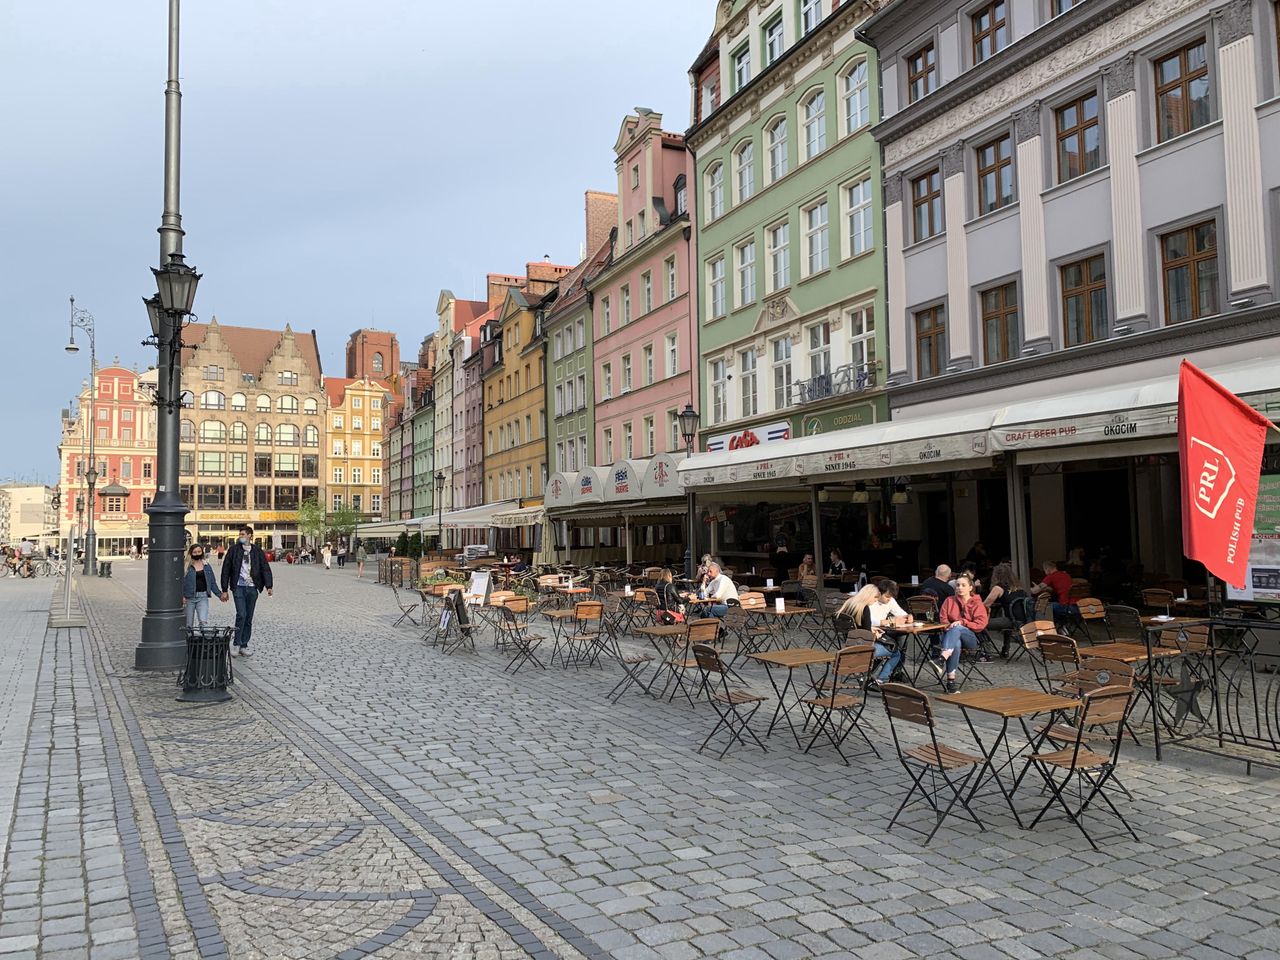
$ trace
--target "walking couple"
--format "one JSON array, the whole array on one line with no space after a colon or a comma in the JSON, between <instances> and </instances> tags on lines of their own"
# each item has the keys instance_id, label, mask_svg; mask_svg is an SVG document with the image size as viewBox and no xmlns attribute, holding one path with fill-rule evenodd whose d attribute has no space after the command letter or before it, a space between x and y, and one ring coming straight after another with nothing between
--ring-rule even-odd
<instances>
[{"instance_id":1,"label":"walking couple","mask_svg":"<svg viewBox=\"0 0 1280 960\"><path fill-rule=\"evenodd\" d=\"M223 603L233 598L236 611L235 633L233 642L237 655L248 656L255 608L260 594L265 590L268 596L273 596L273 580L270 566L262 549L252 542L253 528L247 525L241 528L239 539L226 554L219 578L206 561L203 547L197 543L189 549L190 563L184 579L183 601L189 629L206 627L208 620L209 597L217 595Z\"/></svg>"}]
</instances>

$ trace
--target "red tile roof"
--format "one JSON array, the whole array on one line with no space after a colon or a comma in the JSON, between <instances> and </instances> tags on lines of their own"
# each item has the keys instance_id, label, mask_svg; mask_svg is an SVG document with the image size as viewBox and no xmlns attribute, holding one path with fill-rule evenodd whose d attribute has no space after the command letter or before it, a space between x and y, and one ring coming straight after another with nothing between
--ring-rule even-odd
<instances>
[{"instance_id":1,"label":"red tile roof","mask_svg":"<svg viewBox=\"0 0 1280 960\"><path fill-rule=\"evenodd\" d=\"M344 403L346 389L352 384L360 382L361 378L346 378L326 377L324 381L324 388L329 408L340 407ZM384 391L390 392L390 387L385 380L370 379L368 383L382 387Z\"/></svg>"},{"instance_id":2,"label":"red tile roof","mask_svg":"<svg viewBox=\"0 0 1280 960\"><path fill-rule=\"evenodd\" d=\"M233 326L221 324L214 318L208 324L196 322L182 331L183 343L189 346L202 344L210 330L216 328L226 343L242 372L260 378L270 358L280 345L287 334L293 337L297 348L313 377L318 380L323 376L318 347L314 331L307 333L294 332L287 324L284 330L273 330ZM198 365L199 357L198 351L193 355Z\"/></svg>"}]
</instances>

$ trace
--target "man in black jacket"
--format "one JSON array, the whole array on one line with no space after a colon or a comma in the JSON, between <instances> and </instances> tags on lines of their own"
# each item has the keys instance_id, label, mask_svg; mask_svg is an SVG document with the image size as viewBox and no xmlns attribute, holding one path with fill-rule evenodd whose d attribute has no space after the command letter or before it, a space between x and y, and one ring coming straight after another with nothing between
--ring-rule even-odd
<instances>
[{"instance_id":1,"label":"man in black jacket","mask_svg":"<svg viewBox=\"0 0 1280 960\"><path fill-rule=\"evenodd\" d=\"M253 528L248 525L241 528L239 540L229 551L221 567L220 581L223 602L230 596L234 598L236 613L234 644L237 653L242 656L249 656L248 644L251 638L254 612L259 595L265 589L269 597L273 595L273 581L270 567L263 550L252 542Z\"/></svg>"}]
</instances>

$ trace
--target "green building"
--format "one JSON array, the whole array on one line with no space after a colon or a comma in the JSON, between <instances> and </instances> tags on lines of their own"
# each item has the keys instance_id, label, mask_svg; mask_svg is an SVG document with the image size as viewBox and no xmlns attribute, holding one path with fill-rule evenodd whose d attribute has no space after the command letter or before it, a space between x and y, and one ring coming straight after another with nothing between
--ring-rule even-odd
<instances>
[{"instance_id":1,"label":"green building","mask_svg":"<svg viewBox=\"0 0 1280 960\"><path fill-rule=\"evenodd\" d=\"M428 516L435 512L434 489L434 432L435 406L433 397L429 391L412 414L413 458L413 504L412 517Z\"/></svg>"},{"instance_id":2,"label":"green building","mask_svg":"<svg viewBox=\"0 0 1280 960\"><path fill-rule=\"evenodd\" d=\"M685 139L695 156L697 262L700 270L698 318L703 445L712 451L859 426L888 418L884 391L886 346L880 150L870 131L879 110L876 52L858 39L858 27L872 12L867 3L824 0L734 0L719 3L714 33L689 73L694 95L694 122Z\"/></svg>"}]
</instances>

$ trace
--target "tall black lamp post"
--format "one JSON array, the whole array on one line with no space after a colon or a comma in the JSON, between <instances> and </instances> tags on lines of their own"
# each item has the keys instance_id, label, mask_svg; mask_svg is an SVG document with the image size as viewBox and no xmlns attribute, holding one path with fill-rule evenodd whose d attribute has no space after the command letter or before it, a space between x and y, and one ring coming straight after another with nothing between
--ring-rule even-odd
<instances>
[{"instance_id":1,"label":"tall black lamp post","mask_svg":"<svg viewBox=\"0 0 1280 960\"><path fill-rule=\"evenodd\" d=\"M687 541L685 555L685 578L692 581L694 573L694 554L696 539L695 499L692 487L688 487L686 491L687 526ZM681 433L686 446L686 459L692 456L694 443L700 423L700 415L691 404L687 404L678 415Z\"/></svg>"},{"instance_id":2,"label":"tall black lamp post","mask_svg":"<svg viewBox=\"0 0 1280 960\"><path fill-rule=\"evenodd\" d=\"M442 471L438 471L435 475L434 479L438 512L438 545L442 558L445 550L442 522L443 490L447 479Z\"/></svg>"},{"instance_id":3,"label":"tall black lamp post","mask_svg":"<svg viewBox=\"0 0 1280 960\"><path fill-rule=\"evenodd\" d=\"M96 534L94 522L94 486L97 478L95 445L96 421L96 349L95 322L92 314L75 306L75 298L71 297L70 339L65 348L66 353L77 354L80 346L75 342L75 331L78 327L87 334L89 340L91 373L89 384L89 404L88 423L84 422L84 410L80 411L80 421L82 428L88 434L89 448L89 468L85 472L88 489L89 520L85 540L85 558L84 575L90 576L96 573Z\"/></svg>"}]
</instances>

